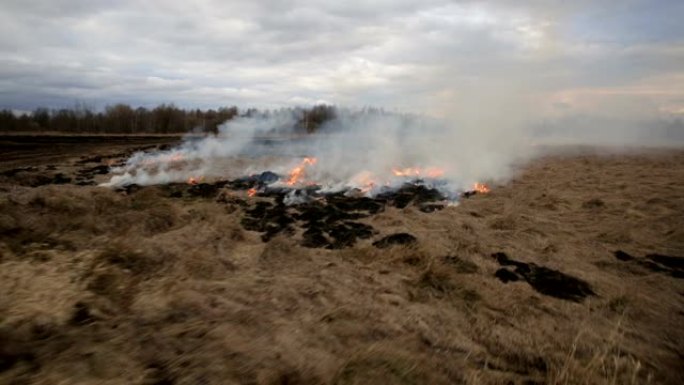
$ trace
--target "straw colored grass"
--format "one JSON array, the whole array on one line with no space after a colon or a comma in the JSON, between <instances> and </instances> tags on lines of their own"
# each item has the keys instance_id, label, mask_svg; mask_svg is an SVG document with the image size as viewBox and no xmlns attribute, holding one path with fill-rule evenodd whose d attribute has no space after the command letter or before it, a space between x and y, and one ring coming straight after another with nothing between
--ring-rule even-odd
<instances>
[{"instance_id":1,"label":"straw colored grass","mask_svg":"<svg viewBox=\"0 0 684 385\"><path fill-rule=\"evenodd\" d=\"M154 186L130 194L92 186L59 185L32 188L4 182L0 186L0 383L227 384L674 384L682 384L681 359L684 345L682 279L613 257L618 248L641 260L649 252L684 257L684 152L600 154L585 152L536 160L509 182L492 186L492 193L464 200L457 206L428 214L411 207L400 210L392 208L363 220L379 233L342 250L311 249L300 246L301 233L281 234L264 244L259 233L246 230L240 225L244 210L239 192L224 190L219 198L171 198ZM597 294L576 303L542 295L523 280L504 284L493 275L501 267L490 255L503 251L513 259L544 266L587 281ZM371 242L401 231L416 236L417 244L377 249Z\"/></svg>"}]
</instances>

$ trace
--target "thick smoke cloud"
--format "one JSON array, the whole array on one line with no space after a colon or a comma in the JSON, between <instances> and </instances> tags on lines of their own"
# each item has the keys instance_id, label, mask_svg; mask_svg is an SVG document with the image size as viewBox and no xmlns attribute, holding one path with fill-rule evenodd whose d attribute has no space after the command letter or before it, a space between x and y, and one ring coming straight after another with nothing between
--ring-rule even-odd
<instances>
[{"instance_id":1,"label":"thick smoke cloud","mask_svg":"<svg viewBox=\"0 0 684 385\"><path fill-rule=\"evenodd\" d=\"M494 130L475 131L451 125L447 120L369 110L337 110L336 117L322 125L316 134L302 134L298 125L301 120L297 110L288 110L238 117L223 124L216 136L187 139L180 147L156 153L137 153L124 166L114 169L114 175L105 186L117 186L135 183L143 185L175 182L235 178L271 171L281 175L278 185L285 186L292 170L299 166L303 169L302 176L293 187L301 187L313 183L322 186L324 191L339 191L356 187L370 196L384 189L398 186L405 182L420 179L447 194L456 197L458 193L472 188L474 183L486 180L500 182L511 176L513 163L529 158L535 152L526 137L514 134L504 141ZM301 163L306 158L312 159L311 163Z\"/></svg>"}]
</instances>

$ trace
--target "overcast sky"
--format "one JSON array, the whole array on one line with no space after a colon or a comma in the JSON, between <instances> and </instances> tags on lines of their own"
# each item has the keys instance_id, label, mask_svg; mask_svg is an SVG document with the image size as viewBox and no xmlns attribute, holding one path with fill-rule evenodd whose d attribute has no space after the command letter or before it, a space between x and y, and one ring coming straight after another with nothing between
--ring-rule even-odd
<instances>
[{"instance_id":1,"label":"overcast sky","mask_svg":"<svg viewBox=\"0 0 684 385\"><path fill-rule=\"evenodd\" d=\"M353 107L374 106L392 110L433 114L531 112L544 117L583 114L624 116L628 118L676 117L684 115L684 0L509 1L361 0L298 1L142 0L129 1L75 0L1 0L0 5L0 108L31 110L38 106L69 107L81 103L98 108L117 102L148 106L171 102L184 107L216 107L225 105L276 107L324 102Z\"/></svg>"}]
</instances>

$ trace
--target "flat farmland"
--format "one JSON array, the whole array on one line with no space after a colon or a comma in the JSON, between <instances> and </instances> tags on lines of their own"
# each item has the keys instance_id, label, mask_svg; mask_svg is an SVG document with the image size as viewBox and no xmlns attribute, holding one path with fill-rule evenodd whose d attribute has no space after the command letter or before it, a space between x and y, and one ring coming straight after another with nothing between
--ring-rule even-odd
<instances>
[{"instance_id":1,"label":"flat farmland","mask_svg":"<svg viewBox=\"0 0 684 385\"><path fill-rule=\"evenodd\" d=\"M683 383L684 337L684 151L671 149L610 152L591 147L576 151L553 151L524 166L512 180L458 202L431 210L420 204L421 191L384 199L332 198L302 206L283 206L274 195L248 196L247 191L229 183L176 184L109 189L97 185L109 179L109 166L123 163L134 151L165 148L181 140L177 137L49 137L0 137L0 362L0 383L196 384L201 383L254 384L450 384L604 384Z\"/></svg>"}]
</instances>

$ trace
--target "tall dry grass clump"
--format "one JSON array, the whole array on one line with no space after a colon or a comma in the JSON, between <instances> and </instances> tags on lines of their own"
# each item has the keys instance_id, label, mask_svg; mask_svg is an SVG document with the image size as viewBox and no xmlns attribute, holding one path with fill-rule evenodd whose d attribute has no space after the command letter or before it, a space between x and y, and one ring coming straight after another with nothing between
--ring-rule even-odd
<instances>
[{"instance_id":1,"label":"tall dry grass clump","mask_svg":"<svg viewBox=\"0 0 684 385\"><path fill-rule=\"evenodd\" d=\"M635 357L625 352L621 347L624 338L623 317L621 316L616 322L610 333L602 343L588 344L582 339L591 333L590 329L579 330L568 351L558 359L551 361L551 366L547 380L550 385L576 385L585 384L608 385L636 385L653 383L652 373ZM582 349L582 354L578 353Z\"/></svg>"}]
</instances>

